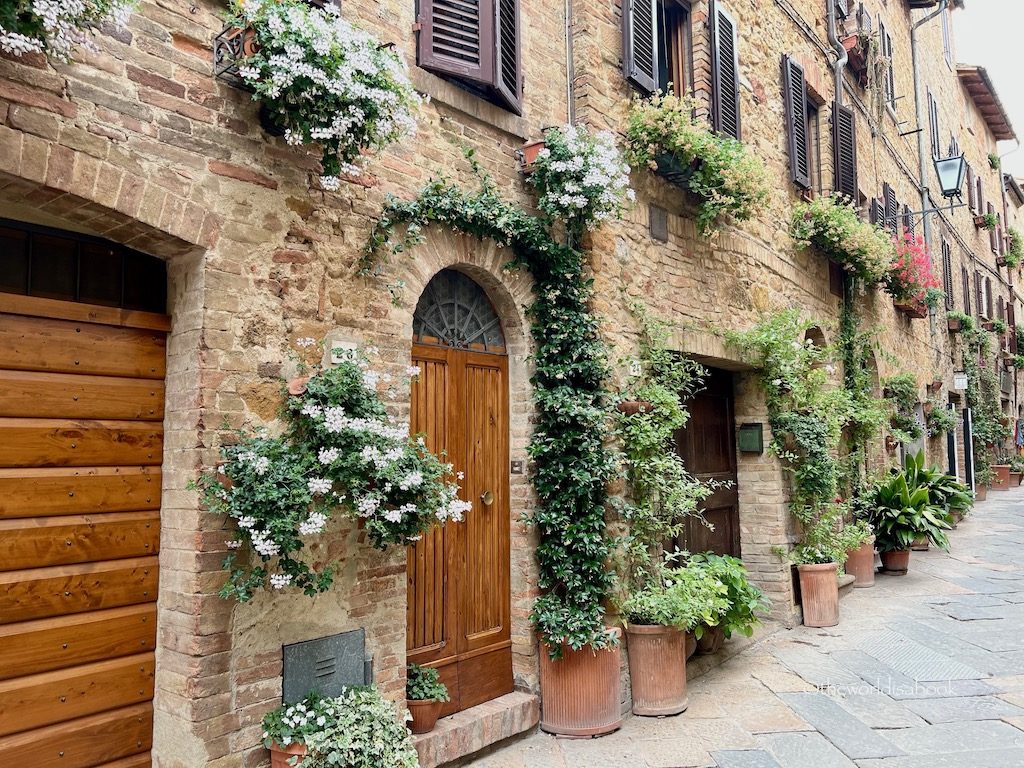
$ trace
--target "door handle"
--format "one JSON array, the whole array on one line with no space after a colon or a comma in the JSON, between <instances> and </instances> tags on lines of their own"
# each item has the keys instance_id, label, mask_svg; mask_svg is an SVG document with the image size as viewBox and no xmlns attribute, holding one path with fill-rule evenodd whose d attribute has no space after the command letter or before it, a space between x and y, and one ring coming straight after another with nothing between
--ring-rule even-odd
<instances>
[{"instance_id":1,"label":"door handle","mask_svg":"<svg viewBox=\"0 0 1024 768\"><path fill-rule=\"evenodd\" d=\"M481 501L485 506L491 506L494 501L494 495L492 491L488 490L479 496Z\"/></svg>"}]
</instances>

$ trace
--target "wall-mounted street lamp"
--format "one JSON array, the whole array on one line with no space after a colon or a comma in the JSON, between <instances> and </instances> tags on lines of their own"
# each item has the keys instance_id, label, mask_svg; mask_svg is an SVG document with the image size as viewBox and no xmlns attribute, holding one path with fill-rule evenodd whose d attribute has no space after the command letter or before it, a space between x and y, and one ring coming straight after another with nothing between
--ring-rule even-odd
<instances>
[{"instance_id":1,"label":"wall-mounted street lamp","mask_svg":"<svg viewBox=\"0 0 1024 768\"><path fill-rule=\"evenodd\" d=\"M968 205L962 201L961 191L966 175L967 165L964 154L960 153L947 157L934 159L934 164L943 198L949 200L949 205L941 208L931 208L907 214L911 217L921 216L923 218L929 215L945 210L951 210ZM953 203L954 198L959 202Z\"/></svg>"}]
</instances>

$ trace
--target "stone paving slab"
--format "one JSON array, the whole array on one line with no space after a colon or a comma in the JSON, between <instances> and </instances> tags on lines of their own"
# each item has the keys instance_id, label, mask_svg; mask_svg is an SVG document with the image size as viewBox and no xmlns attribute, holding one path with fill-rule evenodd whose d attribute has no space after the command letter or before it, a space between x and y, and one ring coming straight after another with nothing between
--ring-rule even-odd
<instances>
[{"instance_id":1,"label":"stone paving slab","mask_svg":"<svg viewBox=\"0 0 1024 768\"><path fill-rule=\"evenodd\" d=\"M923 682L979 679L985 677L983 673L896 632L886 631L873 634L859 644L860 649L910 678Z\"/></svg>"},{"instance_id":2,"label":"stone paving slab","mask_svg":"<svg viewBox=\"0 0 1024 768\"><path fill-rule=\"evenodd\" d=\"M849 691L830 694L837 703L871 728L880 729L898 729L926 725L926 721L914 713L903 704L878 691L871 690L862 692L853 692Z\"/></svg>"},{"instance_id":3,"label":"stone paving slab","mask_svg":"<svg viewBox=\"0 0 1024 768\"><path fill-rule=\"evenodd\" d=\"M899 701L917 699L938 698L992 694L998 691L982 680L960 680L925 682L915 680L897 671L875 658L859 650L851 650L833 653L833 658L856 673L862 681L892 699ZM828 690L840 693L847 691L859 692L863 690L863 684L851 686L838 686Z\"/></svg>"},{"instance_id":4,"label":"stone paving slab","mask_svg":"<svg viewBox=\"0 0 1024 768\"><path fill-rule=\"evenodd\" d=\"M818 693L794 693L779 695L792 709L845 754L853 759L901 755L902 751L878 732L873 730L829 697Z\"/></svg>"},{"instance_id":5,"label":"stone paving slab","mask_svg":"<svg viewBox=\"0 0 1024 768\"><path fill-rule=\"evenodd\" d=\"M712 756L715 760L718 768L782 768L771 754L763 750L729 750L713 752Z\"/></svg>"},{"instance_id":6,"label":"stone paving slab","mask_svg":"<svg viewBox=\"0 0 1024 768\"><path fill-rule=\"evenodd\" d=\"M907 706L931 724L959 722L966 720L995 720L1005 717L1024 717L1024 709L999 698L990 696L972 696L967 697L917 700L908 701Z\"/></svg>"},{"instance_id":7,"label":"stone paving slab","mask_svg":"<svg viewBox=\"0 0 1024 768\"><path fill-rule=\"evenodd\" d=\"M781 768L856 768L855 764L822 735L815 732L804 733L772 734L758 737L759 743L776 758Z\"/></svg>"},{"instance_id":8,"label":"stone paving slab","mask_svg":"<svg viewBox=\"0 0 1024 768\"><path fill-rule=\"evenodd\" d=\"M896 729L886 732L887 738L905 752L913 754L962 753L989 749L1024 748L1024 732L1009 724L998 720L988 720L980 722L952 722L936 725Z\"/></svg>"},{"instance_id":9,"label":"stone paving slab","mask_svg":"<svg viewBox=\"0 0 1024 768\"><path fill-rule=\"evenodd\" d=\"M858 768L1024 768L1024 749L975 751L970 753L956 753L929 755L914 755L882 759L868 759L857 763Z\"/></svg>"}]
</instances>

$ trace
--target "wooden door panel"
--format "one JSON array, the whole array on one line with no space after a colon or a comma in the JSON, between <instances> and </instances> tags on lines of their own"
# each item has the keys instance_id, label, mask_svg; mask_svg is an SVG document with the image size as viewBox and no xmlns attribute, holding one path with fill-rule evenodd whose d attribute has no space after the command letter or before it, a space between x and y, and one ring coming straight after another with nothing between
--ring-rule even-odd
<instances>
[{"instance_id":1,"label":"wooden door panel","mask_svg":"<svg viewBox=\"0 0 1024 768\"><path fill-rule=\"evenodd\" d=\"M145 703L73 720L7 737L0 744L0 766L31 766L35 768L89 768L103 762L147 751L152 747L152 704Z\"/></svg>"},{"instance_id":2,"label":"wooden door panel","mask_svg":"<svg viewBox=\"0 0 1024 768\"><path fill-rule=\"evenodd\" d=\"M0 679L29 675L91 662L155 650L156 630L156 604L144 604L12 624L0 624Z\"/></svg>"},{"instance_id":3,"label":"wooden door panel","mask_svg":"<svg viewBox=\"0 0 1024 768\"><path fill-rule=\"evenodd\" d=\"M0 518L0 541L5 541L6 553L0 563L0 571L4 571L152 555L159 551L159 510L144 512L112 513L83 516L40 517L4 520Z\"/></svg>"},{"instance_id":4,"label":"wooden door panel","mask_svg":"<svg viewBox=\"0 0 1024 768\"><path fill-rule=\"evenodd\" d=\"M128 421L71 421L55 419L16 418L0 418L0 467L91 466L160 465L162 458L162 425L150 422Z\"/></svg>"},{"instance_id":5,"label":"wooden door panel","mask_svg":"<svg viewBox=\"0 0 1024 768\"><path fill-rule=\"evenodd\" d=\"M116 328L99 324L1 314L0 319L0 368L10 369L160 379L165 376L166 336L163 332L128 328Z\"/></svg>"},{"instance_id":6,"label":"wooden door panel","mask_svg":"<svg viewBox=\"0 0 1024 768\"><path fill-rule=\"evenodd\" d=\"M91 376L24 371L0 370L0 417L20 416L28 413L43 418L138 420L160 421L163 417L164 385L162 381L150 379L135 379L106 376Z\"/></svg>"},{"instance_id":7,"label":"wooden door panel","mask_svg":"<svg viewBox=\"0 0 1024 768\"><path fill-rule=\"evenodd\" d=\"M78 515L83 513L152 510L160 509L161 472L159 467L98 467L62 468L36 468L0 469L0 518L13 518L43 515Z\"/></svg>"},{"instance_id":8,"label":"wooden door panel","mask_svg":"<svg viewBox=\"0 0 1024 768\"><path fill-rule=\"evenodd\" d=\"M152 652L0 682L0 736L53 724L66 720L142 702L152 700L154 684L155 658Z\"/></svg>"},{"instance_id":9,"label":"wooden door panel","mask_svg":"<svg viewBox=\"0 0 1024 768\"><path fill-rule=\"evenodd\" d=\"M10 623L119 606L155 601L158 572L156 556L151 557L15 571L0 573L0 623Z\"/></svg>"}]
</instances>

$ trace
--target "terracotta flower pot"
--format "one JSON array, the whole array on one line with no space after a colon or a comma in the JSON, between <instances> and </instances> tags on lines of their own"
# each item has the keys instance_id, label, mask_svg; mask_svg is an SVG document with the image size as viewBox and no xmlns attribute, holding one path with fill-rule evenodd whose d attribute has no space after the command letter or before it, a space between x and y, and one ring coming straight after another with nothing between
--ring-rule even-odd
<instances>
[{"instance_id":1,"label":"terracotta flower pot","mask_svg":"<svg viewBox=\"0 0 1024 768\"><path fill-rule=\"evenodd\" d=\"M697 649L697 640L693 632L685 632L685 640L686 658L688 659L694 655Z\"/></svg>"},{"instance_id":2,"label":"terracotta flower pot","mask_svg":"<svg viewBox=\"0 0 1024 768\"><path fill-rule=\"evenodd\" d=\"M814 627L830 627L839 624L839 603L837 570L838 566L835 562L824 564L804 564L798 565L799 578L804 625Z\"/></svg>"},{"instance_id":3,"label":"terracotta flower pot","mask_svg":"<svg viewBox=\"0 0 1024 768\"><path fill-rule=\"evenodd\" d=\"M947 328L949 332L956 333L962 331L962 320L959 318L947 318Z\"/></svg>"},{"instance_id":4,"label":"terracotta flower pot","mask_svg":"<svg viewBox=\"0 0 1024 768\"><path fill-rule=\"evenodd\" d=\"M883 571L890 574L903 575L908 572L911 549L905 549L885 552L881 552L881 556Z\"/></svg>"},{"instance_id":5,"label":"terracotta flower pot","mask_svg":"<svg viewBox=\"0 0 1024 768\"><path fill-rule=\"evenodd\" d=\"M992 486L994 490L1004 491L1009 490L1009 465L1003 464L991 465L994 474L994 478Z\"/></svg>"},{"instance_id":6,"label":"terracotta flower pot","mask_svg":"<svg viewBox=\"0 0 1024 768\"><path fill-rule=\"evenodd\" d=\"M1015 487L1021 485L1022 479L1024 479L1024 472L1015 472L1011 470L1009 474L1010 478L1009 483L1011 487Z\"/></svg>"},{"instance_id":7,"label":"terracotta flower pot","mask_svg":"<svg viewBox=\"0 0 1024 768\"><path fill-rule=\"evenodd\" d=\"M307 753L306 745L294 743L286 747L274 743L268 748L271 756L271 768L294 768L302 763ZM298 759L293 762L288 761L298 755Z\"/></svg>"},{"instance_id":8,"label":"terracotta flower pot","mask_svg":"<svg viewBox=\"0 0 1024 768\"><path fill-rule=\"evenodd\" d=\"M686 681L686 637L684 632L677 628L658 625L631 625L626 626L627 652L631 685L633 714L641 716L666 716L679 714L685 710L688 704Z\"/></svg>"},{"instance_id":9,"label":"terracotta flower pot","mask_svg":"<svg viewBox=\"0 0 1024 768\"><path fill-rule=\"evenodd\" d=\"M930 547L930 539L925 535L917 538L912 542L911 549L913 551L927 551Z\"/></svg>"},{"instance_id":10,"label":"terracotta flower pot","mask_svg":"<svg viewBox=\"0 0 1024 768\"><path fill-rule=\"evenodd\" d=\"M532 173L534 169L534 165L540 152L547 145L544 139L525 143L520 151L521 155L521 171L524 175L528 175Z\"/></svg>"},{"instance_id":11,"label":"terracotta flower pot","mask_svg":"<svg viewBox=\"0 0 1024 768\"><path fill-rule=\"evenodd\" d=\"M406 705L413 719L407 724L413 734L428 733L433 729L445 703L438 700L406 700Z\"/></svg>"},{"instance_id":12,"label":"terracotta flower pot","mask_svg":"<svg viewBox=\"0 0 1024 768\"><path fill-rule=\"evenodd\" d=\"M985 501L987 497L988 486L984 484L977 484L975 488L975 496L977 501Z\"/></svg>"},{"instance_id":13,"label":"terracotta flower pot","mask_svg":"<svg viewBox=\"0 0 1024 768\"><path fill-rule=\"evenodd\" d=\"M923 319L928 316L928 308L923 304L910 301L894 301L894 306L896 310L911 318Z\"/></svg>"},{"instance_id":14,"label":"terracotta flower pot","mask_svg":"<svg viewBox=\"0 0 1024 768\"><path fill-rule=\"evenodd\" d=\"M572 736L598 736L613 732L621 726L622 716L620 705L620 675L621 649L618 644L603 650L594 650L588 646L578 651L563 645L563 658L552 660L545 645L541 643L540 650L541 716L540 727L544 732ZM621 629L609 629L617 637L621 636Z\"/></svg>"},{"instance_id":15,"label":"terracotta flower pot","mask_svg":"<svg viewBox=\"0 0 1024 768\"><path fill-rule=\"evenodd\" d=\"M874 548L874 535L857 548L849 551L845 568L847 573L855 577L854 587L868 587L873 586L875 581Z\"/></svg>"},{"instance_id":16,"label":"terracotta flower pot","mask_svg":"<svg viewBox=\"0 0 1024 768\"><path fill-rule=\"evenodd\" d=\"M719 626L705 626L703 633L697 640L697 653L702 654L711 654L716 653L723 647L725 640L724 630Z\"/></svg>"}]
</instances>

